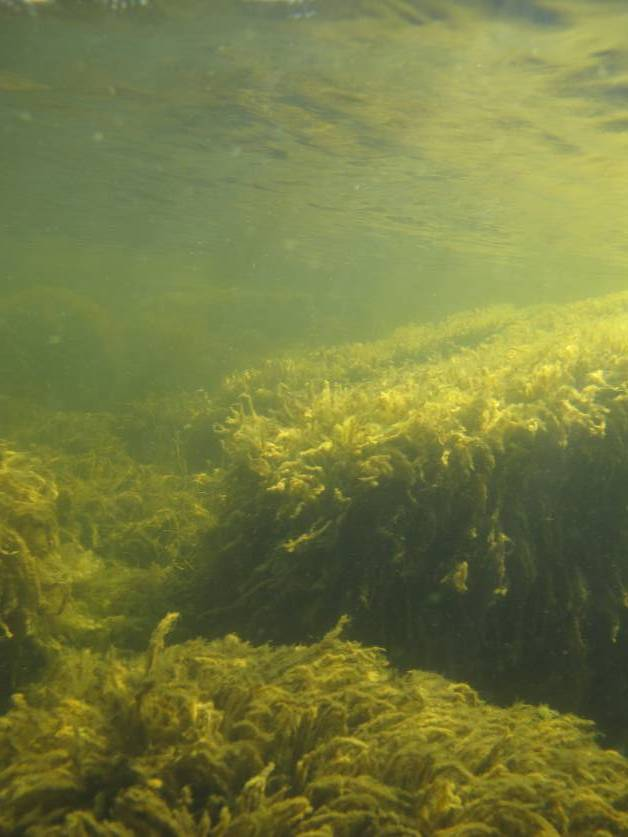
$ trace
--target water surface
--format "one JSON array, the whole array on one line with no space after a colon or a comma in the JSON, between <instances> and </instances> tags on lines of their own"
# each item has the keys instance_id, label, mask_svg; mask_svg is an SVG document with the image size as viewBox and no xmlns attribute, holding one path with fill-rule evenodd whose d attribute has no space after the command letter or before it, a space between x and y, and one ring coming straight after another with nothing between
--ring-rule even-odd
<instances>
[{"instance_id":1,"label":"water surface","mask_svg":"<svg viewBox=\"0 0 628 837\"><path fill-rule=\"evenodd\" d=\"M105 363L96 372L121 397L161 388L205 385L228 369L285 348L380 336L401 323L433 319L449 312L499 302L523 304L574 299L625 287L628 198L628 11L622 2L423 2L419 0L177 3L120 9L95 4L31 5L27 14L6 6L0 16L0 247L0 291L5 303L0 335L14 379L36 377L72 339L76 355L90 349L85 322L98 309L100 343L126 360L115 376Z\"/></svg>"}]
</instances>

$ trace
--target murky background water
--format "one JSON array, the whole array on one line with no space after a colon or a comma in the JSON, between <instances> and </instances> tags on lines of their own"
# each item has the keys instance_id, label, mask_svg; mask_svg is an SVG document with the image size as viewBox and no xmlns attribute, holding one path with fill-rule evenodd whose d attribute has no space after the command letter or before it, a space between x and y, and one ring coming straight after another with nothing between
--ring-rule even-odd
<instances>
[{"instance_id":1,"label":"murky background water","mask_svg":"<svg viewBox=\"0 0 628 837\"><path fill-rule=\"evenodd\" d=\"M5 394L35 397L54 407L87 407L176 387L209 386L224 372L281 350L380 336L401 323L434 319L452 311L499 302L526 304L600 294L626 287L628 195L628 9L625 3L576 0L565 2L423 2L419 0L270 0L165 3L122 10L86 3L26 6L5 0L0 15L0 370Z\"/></svg>"}]
</instances>

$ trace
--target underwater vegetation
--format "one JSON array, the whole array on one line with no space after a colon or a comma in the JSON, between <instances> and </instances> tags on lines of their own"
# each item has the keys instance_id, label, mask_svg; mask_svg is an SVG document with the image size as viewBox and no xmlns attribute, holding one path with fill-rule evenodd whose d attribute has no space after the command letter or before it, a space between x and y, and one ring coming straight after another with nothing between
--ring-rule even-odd
<instances>
[{"instance_id":1,"label":"underwater vegetation","mask_svg":"<svg viewBox=\"0 0 628 837\"><path fill-rule=\"evenodd\" d=\"M617 698L628 688L628 529L625 522L628 503L628 352L627 295L619 295L567 306L519 310L500 308L453 317L438 325L403 329L388 339L280 359L230 377L215 400L210 424L224 451L205 475L209 503L217 517L200 562L186 572L191 595L181 603L184 623L213 636L232 629L255 641L304 641L327 630L343 612L352 616L352 638L386 647L397 664L437 670L449 677L467 680L497 701L539 700L596 718L615 732L628 726L626 702ZM223 401L224 418L216 420L216 402Z\"/></svg>"},{"instance_id":2,"label":"underwater vegetation","mask_svg":"<svg viewBox=\"0 0 628 837\"><path fill-rule=\"evenodd\" d=\"M343 620L319 642L309 646L255 648L232 634L214 642L195 640L165 648L165 639L177 616L170 612L155 629L145 653L128 656L75 650L61 657L56 672L40 687L14 697L12 709L0 720L0 833L32 835L253 835L307 835L319 837L370 835L549 835L625 834L628 830L628 760L596 745L589 722L522 703L507 710L486 705L470 687L424 672L394 673L381 651L340 639Z\"/></svg>"},{"instance_id":3,"label":"underwater vegetation","mask_svg":"<svg viewBox=\"0 0 628 837\"><path fill-rule=\"evenodd\" d=\"M595 721L612 744L625 746L627 733L628 491L628 294L556 308L493 308L399 331L384 340L283 356L226 378L220 390L145 397L105 412L60 411L5 395L0 401L4 441L0 450L0 733L0 834L345 835L628 834L628 760L597 745Z\"/></svg>"},{"instance_id":4,"label":"underwater vegetation","mask_svg":"<svg viewBox=\"0 0 628 837\"><path fill-rule=\"evenodd\" d=\"M52 608L58 611L63 597L64 574L58 554L59 541L54 508L56 497L56 487L53 481L34 470L28 458L2 446L0 453L0 670L2 684L0 698L6 699L13 686L13 673L25 651L27 644L31 659L36 657L36 651L30 640L37 634L45 631L46 611L42 606L42 597L47 594L57 601Z\"/></svg>"},{"instance_id":5,"label":"underwater vegetation","mask_svg":"<svg viewBox=\"0 0 628 837\"><path fill-rule=\"evenodd\" d=\"M105 648L112 642L123 647L143 647L158 616L166 610L173 587L171 572L185 565L212 518L202 503L202 490L191 478L138 461L125 451L121 431L127 432L130 447L135 425L145 426L147 408L138 408L136 417L116 417L106 414L54 413L6 398L0 402L4 431L11 431L11 443L0 443L0 704L4 705L14 690L43 672L66 644L76 647ZM162 442L165 460L176 463L176 448L171 437L167 446ZM156 460L160 439L149 447ZM161 422L167 427L165 406Z\"/></svg>"}]
</instances>

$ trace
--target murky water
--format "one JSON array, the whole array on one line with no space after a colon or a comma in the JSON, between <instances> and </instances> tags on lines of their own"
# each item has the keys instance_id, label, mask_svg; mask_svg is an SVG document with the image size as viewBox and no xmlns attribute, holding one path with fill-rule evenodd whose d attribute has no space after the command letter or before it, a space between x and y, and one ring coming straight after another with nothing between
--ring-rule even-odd
<instances>
[{"instance_id":1,"label":"murky water","mask_svg":"<svg viewBox=\"0 0 628 837\"><path fill-rule=\"evenodd\" d=\"M589 714L610 743L628 753L628 622L625 295L579 306L565 303L626 289L628 261L628 3L624 0L0 0L0 715L0 833L132 833L276 833L334 832L333 808L353 832L396 833L389 804L412 824L397 833L546 833L626 833L626 761L595 750L591 729L554 711ZM439 718L432 674L394 680L370 651L338 640L348 615L352 639L385 647L393 665L418 666L472 681L489 700L548 702L503 714L480 703L466 684L439 686L451 731ZM316 649L260 650L241 644L232 631L256 642L325 640ZM438 322L448 314L500 304L559 304L523 313L504 307ZM358 340L364 344L304 358L300 350ZM398 710L394 682L408 685L407 725ZM224 635L225 643L180 645L179 638ZM375 343L400 325L437 322ZM340 670L355 658L356 685ZM476 796L484 780L494 797Z\"/></svg>"},{"instance_id":2,"label":"murky water","mask_svg":"<svg viewBox=\"0 0 628 837\"><path fill-rule=\"evenodd\" d=\"M624 230L628 209L628 10L623 2L423 2L419 0L181 3L116 12L85 4L54 9L37 4L28 15L5 10L0 17L0 184L1 290L12 324L0 323L4 346L16 346L16 329L37 331L40 344L21 353L18 378L70 338L67 323L81 306L98 305L100 319L113 321L102 342L124 343L124 351L148 360L128 372L120 394L183 383L199 385L232 366L279 347L377 336L401 323L495 302L531 303L576 298L624 287L628 254ZM65 301L37 303L48 313L32 314L42 288L63 290Z\"/></svg>"}]
</instances>

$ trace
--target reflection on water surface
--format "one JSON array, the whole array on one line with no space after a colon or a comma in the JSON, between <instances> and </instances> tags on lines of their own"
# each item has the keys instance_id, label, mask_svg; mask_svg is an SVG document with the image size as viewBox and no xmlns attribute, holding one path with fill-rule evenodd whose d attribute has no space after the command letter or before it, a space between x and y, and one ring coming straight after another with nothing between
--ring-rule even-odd
<instances>
[{"instance_id":1,"label":"reflection on water surface","mask_svg":"<svg viewBox=\"0 0 628 837\"><path fill-rule=\"evenodd\" d=\"M132 323L137 350L146 352L146 331L173 314L191 339L176 341L175 351L186 350L186 370L207 347L200 333L212 327L212 295L241 292L248 302L220 311L232 337L221 334L221 357L198 365L191 377L197 384L248 354L305 341L311 344L382 334L399 323L498 301L521 303L571 298L623 287L626 254L622 225L628 209L625 144L628 127L626 8L617 2L424 2L408 0L346 2L263 0L206 4L157 2L144 8L97 4L31 5L21 15L4 0L0 35L0 79L3 159L12 162L1 171L3 292L9 296L29 285L59 286L90 297Z\"/></svg>"}]
</instances>

